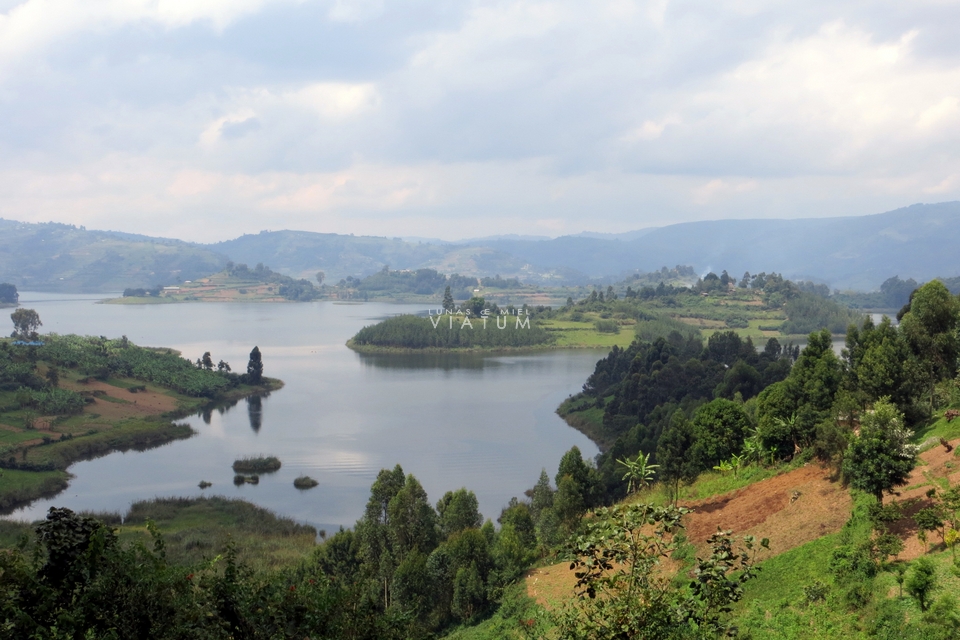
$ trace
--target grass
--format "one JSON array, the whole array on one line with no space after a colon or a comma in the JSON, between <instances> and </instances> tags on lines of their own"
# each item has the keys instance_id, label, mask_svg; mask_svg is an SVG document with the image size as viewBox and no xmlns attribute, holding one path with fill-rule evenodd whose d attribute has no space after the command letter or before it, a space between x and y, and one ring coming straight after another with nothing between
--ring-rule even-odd
<instances>
[{"instance_id":1,"label":"grass","mask_svg":"<svg viewBox=\"0 0 960 640\"><path fill-rule=\"evenodd\" d=\"M557 335L557 341L553 346L557 348L604 348L608 349L617 346L626 347L634 340L634 330L632 325L621 325L616 333L604 333L597 330L595 323L600 317L596 314L584 314L584 321L580 322L554 319L545 320L540 323L542 327L552 334Z\"/></svg>"},{"instance_id":2,"label":"grass","mask_svg":"<svg viewBox=\"0 0 960 640\"><path fill-rule=\"evenodd\" d=\"M35 471L27 471L15 469L1 469L0 474L0 513L7 513L36 499L57 494L67 486L70 475L65 471L61 470Z\"/></svg>"},{"instance_id":3,"label":"grass","mask_svg":"<svg viewBox=\"0 0 960 640\"><path fill-rule=\"evenodd\" d=\"M947 440L952 440L960 437L960 418L955 418L950 421L943 417L943 411L940 411L937 419L932 421L927 425L916 430L913 441L916 443L922 443L932 438L944 438ZM935 443L929 446L939 446Z\"/></svg>"},{"instance_id":4,"label":"grass","mask_svg":"<svg viewBox=\"0 0 960 640\"><path fill-rule=\"evenodd\" d=\"M703 472L692 485L681 487L680 492L680 500L698 500L730 492L775 476L791 469L791 466L767 467L752 465L740 470L735 476L732 472L726 474L714 471Z\"/></svg>"},{"instance_id":5,"label":"grass","mask_svg":"<svg viewBox=\"0 0 960 640\"><path fill-rule=\"evenodd\" d=\"M254 473L268 473L278 471L281 467L281 462L276 456L253 456L249 457L244 457L237 460L233 463L232 468L236 473L243 473L247 474Z\"/></svg>"},{"instance_id":6,"label":"grass","mask_svg":"<svg viewBox=\"0 0 960 640\"><path fill-rule=\"evenodd\" d=\"M25 450L25 454L12 462L8 461L6 465L29 469L65 469L74 462L101 456L114 451L145 450L179 439L191 437L195 432L189 425L150 420L125 420L112 427L71 439L33 447Z\"/></svg>"},{"instance_id":7,"label":"grass","mask_svg":"<svg viewBox=\"0 0 960 640\"><path fill-rule=\"evenodd\" d=\"M30 524L18 521L0 520L0 549L5 548L12 548L18 545L23 537L26 536L28 540L33 536L33 528Z\"/></svg>"}]
</instances>

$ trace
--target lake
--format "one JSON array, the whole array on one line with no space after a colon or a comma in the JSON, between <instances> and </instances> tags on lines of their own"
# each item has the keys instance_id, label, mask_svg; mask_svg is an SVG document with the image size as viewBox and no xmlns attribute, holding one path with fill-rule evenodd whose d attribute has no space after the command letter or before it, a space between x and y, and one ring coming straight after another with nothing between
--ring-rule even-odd
<instances>
[{"instance_id":1,"label":"lake","mask_svg":"<svg viewBox=\"0 0 960 640\"><path fill-rule=\"evenodd\" d=\"M605 352L592 350L551 351L519 355L435 354L359 355L343 345L362 327L394 314L426 312L427 305L308 303L274 304L212 303L153 305L97 305L102 295L21 293L21 305L38 311L45 332L103 335L114 338L124 335L141 346L171 346L193 361L209 350L215 362L223 358L237 371L244 371L251 347L260 346L265 375L282 379L287 386L265 398L245 400L227 409L186 418L199 435L144 452L117 453L72 465L70 488L55 498L40 501L9 516L29 520L42 518L50 506L124 513L133 501L161 496L221 495L241 498L322 529L353 525L362 513L378 470L399 464L419 479L435 504L445 491L466 486L477 494L483 516L495 519L511 497L534 485L543 467L553 479L562 454L576 444L587 458L597 455L597 447L553 413L567 395L577 392ZM276 455L284 464L278 473L261 475L259 485L233 486L231 465L237 457L258 454ZM316 488L301 492L292 486L293 479L304 473L320 481ZM196 486L202 479L214 484L203 492Z\"/></svg>"}]
</instances>

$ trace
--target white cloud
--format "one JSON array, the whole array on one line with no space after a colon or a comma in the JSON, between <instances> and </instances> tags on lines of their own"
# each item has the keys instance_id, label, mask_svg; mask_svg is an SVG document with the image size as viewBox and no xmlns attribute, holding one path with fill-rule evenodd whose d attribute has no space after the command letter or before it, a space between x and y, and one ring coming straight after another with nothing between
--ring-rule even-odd
<instances>
[{"instance_id":1,"label":"white cloud","mask_svg":"<svg viewBox=\"0 0 960 640\"><path fill-rule=\"evenodd\" d=\"M213 240L269 226L459 238L495 225L505 233L616 231L687 219L869 213L923 200L960 198L960 47L952 36L960 17L958 3L855 2L728 0L693 5L673 2L514 0L387 3L379 0L91 0L26 0L0 14L0 99L6 122L0 133L0 215L11 218L64 221L150 232L177 229Z\"/></svg>"},{"instance_id":2,"label":"white cloud","mask_svg":"<svg viewBox=\"0 0 960 640\"><path fill-rule=\"evenodd\" d=\"M340 22L360 22L378 17L383 14L384 4L383 0L335 0L329 11L329 15L332 20Z\"/></svg>"},{"instance_id":3,"label":"white cloud","mask_svg":"<svg viewBox=\"0 0 960 640\"><path fill-rule=\"evenodd\" d=\"M357 84L325 82L312 84L297 90L283 94L283 100L315 112L323 118L332 119L340 119L359 115L366 111L377 108L381 100L380 94L373 83L361 83Z\"/></svg>"}]
</instances>

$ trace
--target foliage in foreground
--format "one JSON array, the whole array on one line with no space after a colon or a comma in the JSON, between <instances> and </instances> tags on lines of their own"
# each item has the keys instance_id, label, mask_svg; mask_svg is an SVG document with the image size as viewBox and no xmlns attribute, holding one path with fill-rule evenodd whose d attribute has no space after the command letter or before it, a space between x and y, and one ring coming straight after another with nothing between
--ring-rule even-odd
<instances>
[{"instance_id":1,"label":"foliage in foreground","mask_svg":"<svg viewBox=\"0 0 960 640\"><path fill-rule=\"evenodd\" d=\"M708 558L698 558L690 580L684 584L682 575L671 579L660 565L683 544L681 517L688 511L681 508L634 504L599 510L572 546L577 559L570 566L576 570L578 600L558 614L560 636L571 640L704 638L737 634L729 619L730 606L743 597L743 585L755 575L756 548L752 537L745 537L741 548L735 549L729 531L719 531L708 539L712 552ZM765 538L759 545L765 549L768 544Z\"/></svg>"}]
</instances>

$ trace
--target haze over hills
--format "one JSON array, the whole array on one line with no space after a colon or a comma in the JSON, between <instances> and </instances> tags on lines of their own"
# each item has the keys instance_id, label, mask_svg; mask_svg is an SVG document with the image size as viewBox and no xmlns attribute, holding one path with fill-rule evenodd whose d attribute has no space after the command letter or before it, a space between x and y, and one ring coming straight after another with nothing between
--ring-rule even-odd
<instances>
[{"instance_id":1,"label":"haze over hills","mask_svg":"<svg viewBox=\"0 0 960 640\"><path fill-rule=\"evenodd\" d=\"M433 268L449 274L514 277L535 284L580 284L615 281L634 271L646 272L678 264L691 265L699 272L726 270L738 279L745 272L776 271L791 279L812 279L836 289L874 290L891 275L919 280L960 275L960 262L955 257L960 241L960 202L920 204L870 216L781 220L728 220L693 222L618 234L585 233L552 239L500 236L457 242L434 242L296 231L265 231L210 245L106 231L91 231L60 224L29 224L0 220L0 279L26 290L102 291L167 284L195 278L219 270L229 260L254 265L261 262L282 274L312 279L317 271L325 271L329 284L347 276L366 276L388 265L392 269Z\"/></svg>"},{"instance_id":2,"label":"haze over hills","mask_svg":"<svg viewBox=\"0 0 960 640\"><path fill-rule=\"evenodd\" d=\"M205 247L178 240L158 238L118 232L94 231L58 223L30 224L0 219L0 281L14 284L21 290L88 292L118 291L131 286L149 286L193 279L222 269L228 258Z\"/></svg>"}]
</instances>

